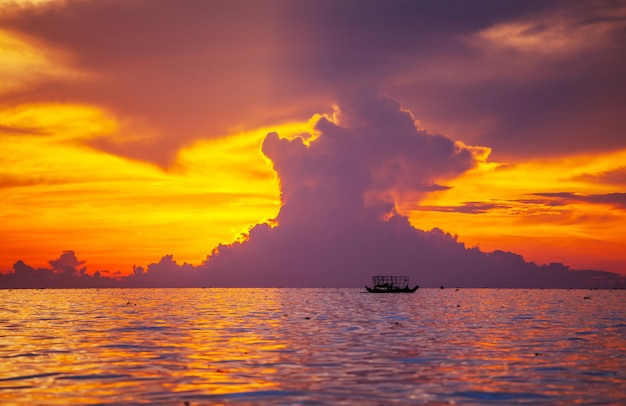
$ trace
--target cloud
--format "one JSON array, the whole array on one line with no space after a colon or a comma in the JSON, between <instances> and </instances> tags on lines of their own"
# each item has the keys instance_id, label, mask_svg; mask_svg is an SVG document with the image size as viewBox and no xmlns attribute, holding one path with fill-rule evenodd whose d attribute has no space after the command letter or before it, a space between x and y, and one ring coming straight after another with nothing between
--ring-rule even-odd
<instances>
[{"instance_id":1,"label":"cloud","mask_svg":"<svg viewBox=\"0 0 626 406\"><path fill-rule=\"evenodd\" d=\"M443 212L448 213L479 214L497 212L511 216L527 215L525 216L535 217L543 213L549 214L551 209L557 208L561 214L565 211L572 211L571 205L577 203L585 203L597 205L604 205L611 206L616 209L626 209L626 193L586 194L582 194L567 192L546 192L542 193L532 193L533 198L515 199L500 201L493 200L482 202L478 201L472 202L462 202L456 205L419 205L411 208L411 210L418 211ZM545 221L544 217L540 221Z\"/></svg>"},{"instance_id":2,"label":"cloud","mask_svg":"<svg viewBox=\"0 0 626 406\"><path fill-rule=\"evenodd\" d=\"M117 285L116 281L107 277L102 277L98 271L91 275L86 272L85 261L78 260L73 250L63 251L60 257L49 261L50 268L34 268L28 265L21 260L16 262L13 267L13 273L0 275L0 287L5 288L71 288L94 287L111 287Z\"/></svg>"},{"instance_id":3,"label":"cloud","mask_svg":"<svg viewBox=\"0 0 626 406\"><path fill-rule=\"evenodd\" d=\"M543 197L544 199L536 198L518 199L499 202L462 202L462 204L451 206L441 205L437 206L433 205L418 205L411 210L422 211L452 212L470 214L481 214L493 211L504 211L522 213L526 212L531 213L539 213L543 208L560 207L564 207L577 202L611 206L617 209L626 209L626 193L587 194L583 194L568 192L546 192L542 193L532 193L532 196Z\"/></svg>"},{"instance_id":4,"label":"cloud","mask_svg":"<svg viewBox=\"0 0 626 406\"><path fill-rule=\"evenodd\" d=\"M626 209L626 193L587 194L582 194L567 192L555 192L553 193L536 193L533 195L549 198L548 202L554 202L559 205L571 203L580 202L604 205L612 206L618 209Z\"/></svg>"},{"instance_id":5,"label":"cloud","mask_svg":"<svg viewBox=\"0 0 626 406\"><path fill-rule=\"evenodd\" d=\"M317 133L310 136L281 137L275 133L268 134L262 150L272 161L280 179L282 206L275 223L254 226L244 241L218 247L205 264L212 284L228 286L358 286L368 282L369 276L376 274L407 274L416 282L426 286L499 286L522 287L564 287L624 283L618 275L608 273L576 272L561 264L538 265L524 261L520 255L501 251L485 253L476 248L468 248L455 237L438 229L423 231L415 228L395 208L395 195L411 193L418 199L425 193L421 186L452 178L473 167L477 161L470 150L441 135L430 134L418 127L414 117L394 100L385 97L351 98L340 104L338 120L322 117L317 124ZM490 207L474 207L474 210L486 210Z\"/></svg>"},{"instance_id":6,"label":"cloud","mask_svg":"<svg viewBox=\"0 0 626 406\"><path fill-rule=\"evenodd\" d=\"M441 1L258 1L187 1L184 8L163 0L89 2L69 1L43 3L34 7L6 7L0 11L0 21L12 33L16 33L36 55L63 54L64 58L50 62L57 71L65 72L68 59L72 70L84 75L48 75L39 71L54 72L46 58L44 68L36 57L33 69L11 68L18 91L0 98L3 104L63 102L103 107L122 122L117 144L101 138L89 144L112 153L169 166L178 149L200 138L217 138L236 127L251 128L308 117L312 111L320 111L338 93L370 85L381 86L404 101L405 106L419 112L427 128L473 144L488 145L504 157L549 155L625 147L623 111L626 106L624 72L624 6L622 2L566 3L561 2Z\"/></svg>"},{"instance_id":7,"label":"cloud","mask_svg":"<svg viewBox=\"0 0 626 406\"><path fill-rule=\"evenodd\" d=\"M351 260L338 246L371 247L366 235L379 233L383 241L405 235L414 243L431 238L458 246L452 235L415 231L394 208L398 201L418 201L432 191L450 189L452 179L479 161L478 150L453 140L491 147L499 160L515 164L534 158L626 148L626 107L624 2L573 3L557 1L529 2L476 1L403 1L365 2L357 0L265 1L187 1L183 7L167 0L106 1L102 2L66 0L16 6L12 1L0 9L1 76L0 91L0 131L5 139L11 138L8 173L0 177L1 188L109 177L112 170L123 181L114 186L115 204L97 210L122 215L98 220L102 225L143 225L129 218L172 219L171 212L135 216L124 193L142 197L134 209L151 206L150 201L171 199L177 210L181 207L166 187L148 188L148 180L160 183L176 170L176 156L199 139L212 139L253 128L306 119L314 112L325 112L332 97L375 85L402 99L404 107L420 113L423 127L448 136L427 135L394 100L374 101L358 94L339 98L339 122L330 116L318 122L318 139L270 135L263 146L280 177L284 204L275 227L260 225L251 231L249 241L241 244L242 265L300 239L313 250L332 249L348 264ZM70 186L53 195L45 188L26 195L59 208L53 218L76 218L76 206L97 206L102 200L91 195L66 193ZM57 142L87 145L114 154L165 165L170 171L137 170L129 186L129 166L108 156L84 155L49 149ZM508 210L507 196L498 195L498 200L485 203L468 202L444 210L478 213L490 210ZM573 196L536 196L526 204L555 206L584 199ZM203 244L177 230L163 239L163 244ZM623 185L623 170L616 170L587 179ZM589 195L585 199L624 207L621 195ZM231 249L223 245L206 265L214 269ZM216 183L211 171L228 172L228 184L234 172L208 165L206 185ZM422 258L408 248L397 255L411 263ZM195 202L189 227L203 227ZM182 267L170 258L153 269ZM207 161L224 154L212 144L205 149L215 151ZM101 231L90 225L85 235L99 237ZM306 238L308 227L314 227L314 240ZM27 217L27 212L15 205L15 212ZM586 190L568 185L558 190ZM217 215L210 217L216 230Z\"/></svg>"},{"instance_id":8,"label":"cloud","mask_svg":"<svg viewBox=\"0 0 626 406\"><path fill-rule=\"evenodd\" d=\"M328 216L313 215L321 211L329 216L335 215L343 219L348 215L356 215L352 209L378 207L385 210L390 203L393 208L393 196L400 194L411 194L416 197L434 189L442 188L438 182L455 176L473 167L476 163L471 150L441 135L431 134L416 128L416 120L410 112L403 110L398 102L392 99L354 96L352 100L345 100L339 113L340 125L323 116L317 123L318 137L308 145L302 137L285 139L274 133L268 135L263 144L263 152L271 159L280 179L283 208L279 217L279 224L300 222L307 212L318 220Z\"/></svg>"},{"instance_id":9,"label":"cloud","mask_svg":"<svg viewBox=\"0 0 626 406\"><path fill-rule=\"evenodd\" d=\"M585 182L594 183L599 183L609 185L614 185L619 186L626 187L626 167L620 167L615 169L607 171L597 174L584 174L574 177L573 179Z\"/></svg>"},{"instance_id":10,"label":"cloud","mask_svg":"<svg viewBox=\"0 0 626 406\"><path fill-rule=\"evenodd\" d=\"M117 125L115 120L99 109L80 105L52 103L48 104L28 104L0 110L0 135L17 136L24 138L31 137L53 142L82 140L108 136L117 132Z\"/></svg>"},{"instance_id":11,"label":"cloud","mask_svg":"<svg viewBox=\"0 0 626 406\"><path fill-rule=\"evenodd\" d=\"M204 282L202 269L186 263L179 264L174 260L172 255L164 255L158 263L152 263L145 269L142 267L134 267L133 273L127 276L120 277L120 285L126 287L195 287L204 286Z\"/></svg>"},{"instance_id":12,"label":"cloud","mask_svg":"<svg viewBox=\"0 0 626 406\"><path fill-rule=\"evenodd\" d=\"M420 211L428 211L451 212L470 214L481 214L497 210L508 210L514 208L511 204L496 202L464 202L460 205L452 206L444 206L422 205L413 208L413 210Z\"/></svg>"},{"instance_id":13,"label":"cloud","mask_svg":"<svg viewBox=\"0 0 626 406\"><path fill-rule=\"evenodd\" d=\"M626 27L626 7L618 2L614 7L602 7L600 3L592 4L569 4L569 13L565 13L560 8L549 9L537 15L523 17L516 20L503 22L492 26L477 33L477 40L486 44L526 54L537 53L549 58L556 54L584 52L597 47L603 47L611 43L610 38Z\"/></svg>"},{"instance_id":14,"label":"cloud","mask_svg":"<svg viewBox=\"0 0 626 406\"><path fill-rule=\"evenodd\" d=\"M437 228L427 231L415 228L396 208L398 200L414 199L417 203L429 193L485 161L484 149L464 145L440 134L432 134L421 128L415 117L396 100L374 93L351 93L340 99L333 115L319 116L312 134L302 133L283 135L268 133L262 145L262 151L271 161L280 181L281 207L276 219L254 226L245 237L235 243L218 245L202 265L178 264L170 254L145 267L135 267L132 274L125 276L118 273L116 279L101 276L104 272L88 272L86 262L78 259L73 251L66 251L46 268L34 268L21 261L15 263L13 273L0 276L0 287L103 287L107 286L146 287L226 286L345 287L364 286L373 274L405 274L421 286L512 287L614 287L626 285L624 278L617 274L590 270L577 271L559 263L538 266L519 255L503 251L483 252L478 247L468 248L454 236ZM543 193L526 203L556 205L579 200L623 206L624 194L580 195L569 193ZM494 209L506 209L515 202L493 202L489 204L467 202L460 211L478 213Z\"/></svg>"},{"instance_id":15,"label":"cloud","mask_svg":"<svg viewBox=\"0 0 626 406\"><path fill-rule=\"evenodd\" d=\"M0 29L0 58L3 62L0 66L0 75L3 79L0 85L0 96L22 91L27 91L36 86L47 81L72 82L78 80L85 80L87 76L72 68L67 61L67 56L57 50L51 49L43 50L5 29ZM2 12L0 3L0 17Z\"/></svg>"},{"instance_id":16,"label":"cloud","mask_svg":"<svg viewBox=\"0 0 626 406\"><path fill-rule=\"evenodd\" d=\"M190 287L203 286L205 272L201 269L185 263L180 265L174 261L171 255L164 256L159 262L148 265L147 269L140 267L134 267L132 275L118 275L114 278L102 275L106 272L96 271L90 274L87 270L86 261L79 260L73 250L63 251L60 257L49 261L50 267L33 268L21 260L14 264L12 273L0 274L0 288L60 288L127 287Z\"/></svg>"},{"instance_id":17,"label":"cloud","mask_svg":"<svg viewBox=\"0 0 626 406\"><path fill-rule=\"evenodd\" d=\"M606 150L626 146L623 135L626 127L621 113L626 106L623 55L625 42L624 2L566 3L556 1L534 2L501 2L485 1L468 3L456 1L426 2L397 1L387 2L320 1L316 2L299 2L285 8L293 21L280 26L289 33L290 52L284 60L283 83L299 94L318 94L329 89L352 90L366 83L381 86L402 100L405 106L419 112L426 127L472 144L490 145L502 160L511 161L514 157L544 156ZM289 96L289 91L279 87L280 96Z\"/></svg>"},{"instance_id":18,"label":"cloud","mask_svg":"<svg viewBox=\"0 0 626 406\"><path fill-rule=\"evenodd\" d=\"M301 101L291 97L286 103L277 89L281 87L280 63L276 59L283 51L284 38L275 31L283 18L281 2L271 1L249 3L244 1L190 1L182 8L168 1L104 2L68 1L54 2L28 7L0 10L0 20L4 26L27 37L41 49L61 49L70 56L74 67L91 79L69 83L56 77L41 77L34 91L10 94L0 100L5 103L17 103L25 99L32 103L45 103L51 100L66 103L76 102L104 108L125 125L120 126L118 140L127 140L124 144L98 140L89 144L111 153L149 161L166 166L170 165L180 147L200 138L216 138L243 126L257 128L270 122L284 121L284 116L304 118L300 105L310 106L315 95Z\"/></svg>"},{"instance_id":19,"label":"cloud","mask_svg":"<svg viewBox=\"0 0 626 406\"><path fill-rule=\"evenodd\" d=\"M86 268L84 265L86 261L79 261L75 255L74 251L64 251L61 256L57 259L49 261L51 268L55 274L68 275L76 275L81 276L85 274Z\"/></svg>"},{"instance_id":20,"label":"cloud","mask_svg":"<svg viewBox=\"0 0 626 406\"><path fill-rule=\"evenodd\" d=\"M60 184L65 183L59 179L55 179L40 177L36 177L20 175L0 174L0 189L18 187L39 185L42 184Z\"/></svg>"}]
</instances>

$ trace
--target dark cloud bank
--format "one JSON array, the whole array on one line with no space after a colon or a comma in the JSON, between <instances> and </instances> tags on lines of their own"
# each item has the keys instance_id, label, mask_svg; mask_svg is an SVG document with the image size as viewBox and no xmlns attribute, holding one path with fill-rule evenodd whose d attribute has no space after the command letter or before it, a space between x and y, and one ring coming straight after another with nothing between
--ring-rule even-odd
<instances>
[{"instance_id":1,"label":"dark cloud bank","mask_svg":"<svg viewBox=\"0 0 626 406\"><path fill-rule=\"evenodd\" d=\"M416 198L429 191L445 188L446 181L476 165L472 150L441 135L430 134L416 127L414 116L389 97L360 97L342 99L339 123L323 118L318 121L315 136L304 134L290 138L282 138L276 133L267 134L261 150L271 159L280 179L282 206L276 221L252 227L246 240L216 247L204 263L198 266L176 263L171 255L164 256L159 263L151 264L145 269L137 267L132 275L115 279L86 273L85 263L78 260L73 251L66 251L47 268L34 269L20 260L14 266L14 273L0 276L0 287L176 287L199 286L252 287L358 287L368 283L372 274L400 274L410 276L413 282L422 286L501 287L625 287L626 278L614 273L590 270L574 270L560 263L539 266L513 253L501 251L483 252L478 248L468 248L454 236L438 229L423 231L415 228L394 208L394 196L409 193Z\"/></svg>"},{"instance_id":2,"label":"dark cloud bank","mask_svg":"<svg viewBox=\"0 0 626 406\"><path fill-rule=\"evenodd\" d=\"M256 128L276 122L302 119L325 107L332 93L372 84L385 87L429 121L428 127L471 143L492 146L497 159L525 156L532 157L605 151L626 147L626 79L626 26L624 1L389 0L385 1L341 0L187 0L183 6L169 0L97 1L68 0L15 7L0 15L1 27L71 55L72 66L92 78L79 83L64 77L22 92L0 95L0 103L7 105L55 101L103 106L125 124L114 142L105 137L89 141L92 147L169 167L177 149L199 138L223 136L236 123ZM484 37L486 31L509 26L500 37L514 36L503 44ZM145 127L150 129L150 138L136 137Z\"/></svg>"}]
</instances>

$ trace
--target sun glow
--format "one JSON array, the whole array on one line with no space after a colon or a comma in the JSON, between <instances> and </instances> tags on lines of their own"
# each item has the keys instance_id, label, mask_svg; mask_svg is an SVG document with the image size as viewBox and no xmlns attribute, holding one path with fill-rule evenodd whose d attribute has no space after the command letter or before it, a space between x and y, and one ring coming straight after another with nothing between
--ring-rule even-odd
<instances>
[{"instance_id":1,"label":"sun glow","mask_svg":"<svg viewBox=\"0 0 626 406\"><path fill-rule=\"evenodd\" d=\"M199 141L179 151L173 166L167 170L148 163L123 158L86 146L85 142L97 136L116 140L120 125L112 115L95 107L83 105L41 104L22 106L0 113L0 147L3 152L0 170L1 237L0 269L6 273L17 259L23 259L33 266L47 266L47 261L67 249L75 250L80 258L87 259L88 273L103 270L130 272L133 264L142 265L158 261L164 254L173 254L178 261L199 263L220 243L232 241L255 224L275 218L280 205L278 181L269 161L260 151L261 142L269 130L265 128L209 140ZM270 129L287 134L311 131L310 123L281 124Z\"/></svg>"},{"instance_id":2,"label":"sun glow","mask_svg":"<svg viewBox=\"0 0 626 406\"><path fill-rule=\"evenodd\" d=\"M18 90L22 90L51 79L67 81L90 78L88 74L78 71L70 66L67 55L60 51L31 43L25 39L17 36L12 32L0 29L0 75L0 95L7 94ZM2 5L0 4L0 12Z\"/></svg>"}]
</instances>

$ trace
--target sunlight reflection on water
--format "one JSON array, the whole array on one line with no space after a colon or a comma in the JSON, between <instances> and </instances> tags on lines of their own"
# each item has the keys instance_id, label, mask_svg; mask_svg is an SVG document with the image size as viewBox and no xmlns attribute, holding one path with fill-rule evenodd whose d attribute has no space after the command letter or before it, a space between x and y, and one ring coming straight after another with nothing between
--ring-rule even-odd
<instances>
[{"instance_id":1,"label":"sunlight reflection on water","mask_svg":"<svg viewBox=\"0 0 626 406\"><path fill-rule=\"evenodd\" d=\"M162 403L166 404L249 403L294 404L311 403L358 404L406 403L519 404L626 403L626 291L466 289L421 289L413 294L367 294L357 289L87 289L83 290L0 290L0 403L31 404L97 403L102 404Z\"/></svg>"}]
</instances>

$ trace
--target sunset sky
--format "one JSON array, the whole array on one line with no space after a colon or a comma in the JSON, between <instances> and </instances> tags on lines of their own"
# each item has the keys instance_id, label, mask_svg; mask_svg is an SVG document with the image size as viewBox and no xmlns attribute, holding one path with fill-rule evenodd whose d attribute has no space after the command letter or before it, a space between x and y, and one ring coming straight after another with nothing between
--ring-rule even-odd
<instances>
[{"instance_id":1,"label":"sunset sky","mask_svg":"<svg viewBox=\"0 0 626 406\"><path fill-rule=\"evenodd\" d=\"M217 246L245 240L240 234L268 221L274 228L334 218L323 210L351 211L350 193L364 200L365 208L389 204L381 213L407 219L416 230L442 229L469 247L513 252L538 265L560 262L574 269L626 273L626 1L395 1L324 0L282 1L207 0L0 1L0 273L10 273L19 259L33 268L47 267L65 251L74 251L89 274L126 275L170 255L180 264L201 265ZM301 185L319 192L303 199Z\"/></svg>"}]
</instances>

